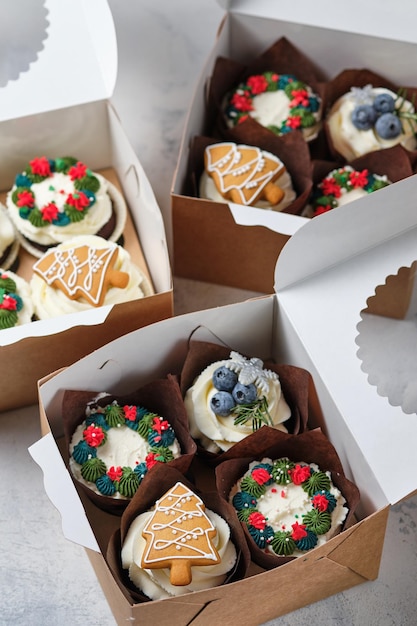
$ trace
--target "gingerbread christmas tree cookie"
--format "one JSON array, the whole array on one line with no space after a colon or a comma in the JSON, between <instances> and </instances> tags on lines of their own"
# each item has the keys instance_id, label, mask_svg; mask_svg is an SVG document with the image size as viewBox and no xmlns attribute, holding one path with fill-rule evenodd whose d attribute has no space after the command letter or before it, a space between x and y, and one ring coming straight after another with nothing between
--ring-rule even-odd
<instances>
[{"instance_id":1,"label":"gingerbread christmas tree cookie","mask_svg":"<svg viewBox=\"0 0 417 626\"><path fill-rule=\"evenodd\" d=\"M272 205L277 205L283 198L284 192L277 182L286 170L284 164L275 155L253 146L239 145L232 142L224 142L208 146L205 151L205 168L207 173L213 180L219 193L225 198L235 203L251 206L260 200L265 200Z\"/></svg>"},{"instance_id":2,"label":"gingerbread christmas tree cookie","mask_svg":"<svg viewBox=\"0 0 417 626\"><path fill-rule=\"evenodd\" d=\"M192 579L191 566L196 565L213 565L220 562L220 557L212 542L217 531L204 511L205 507L201 499L181 482L177 482L161 499L157 501L152 515L142 532L146 542L146 546L142 559L142 567L151 569L170 568L170 581L172 585L184 586L189 584Z\"/></svg>"}]
</instances>

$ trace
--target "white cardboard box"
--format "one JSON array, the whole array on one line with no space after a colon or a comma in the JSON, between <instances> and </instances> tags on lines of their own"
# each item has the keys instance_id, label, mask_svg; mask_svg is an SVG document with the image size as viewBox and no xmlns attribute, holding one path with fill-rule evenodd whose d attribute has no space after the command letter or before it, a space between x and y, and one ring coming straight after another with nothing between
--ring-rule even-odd
<instances>
[{"instance_id":1,"label":"white cardboard box","mask_svg":"<svg viewBox=\"0 0 417 626\"><path fill-rule=\"evenodd\" d=\"M288 241L278 260L276 270L276 294L232 305L188 314L153 324L112 342L67 368L40 382L39 391L43 437L29 449L33 457L43 468L48 495L61 512L64 532L68 538L85 546L118 623L128 619L139 625L152 622L184 626L194 619L205 626L222 619L225 623L253 626L350 587L377 577L389 505L407 497L417 490L416 415L407 413L379 394L375 384L370 384L357 353L358 325L368 300L390 275L396 275L400 267L409 267L417 255L417 215L415 210L416 178L412 177L387 189L383 204L375 193L362 202L328 213L323 218L309 221ZM321 411L313 411L310 426L321 425L339 453L346 475L360 488L361 500L356 524L304 558L225 586L172 599L135 605L122 593L104 559L106 541L115 524L106 519L78 496L57 445L62 436L61 403L64 389L105 390L122 395L155 378L181 371L190 335L198 328L198 339L213 341L219 340L245 354L265 358L270 355L278 361L304 367L312 373ZM301 579L310 581L300 594L290 593ZM137 358L137 346L148 357L144 361ZM251 609L254 596L258 598L256 616ZM281 591L277 596L268 592L272 587Z\"/></svg>"},{"instance_id":2,"label":"white cardboard box","mask_svg":"<svg viewBox=\"0 0 417 626\"><path fill-rule=\"evenodd\" d=\"M93 171L110 167L117 177L128 205L131 228L124 242L128 250L130 241L138 256L131 255L149 274L156 294L131 303L94 309L82 314L67 315L0 331L0 374L11 394L0 401L0 410L35 402L37 395L36 382L39 377L59 367L67 365L104 343L125 332L170 316L173 311L172 281L165 230L161 213L145 173L133 150L110 101L116 80L117 66L117 45L111 13L106 0L75 0L71 3L47 0L43 3L26 2L24 20L20 11L23 7L11 3L7 10L7 19L0 24L4 44L14 23L30 21L30 12L37 11L33 20L33 28L40 28L39 33L30 32L36 45L27 62L11 68L12 78L0 90L0 190L9 190L17 173L33 157L42 154L52 157L72 155L84 161ZM16 41L11 37L10 44L19 45ZM19 60L19 47L16 56Z\"/></svg>"},{"instance_id":3,"label":"white cardboard box","mask_svg":"<svg viewBox=\"0 0 417 626\"><path fill-rule=\"evenodd\" d=\"M274 269L279 252L290 236L302 226L307 218L232 204L221 204L189 196L183 193L186 177L190 144L195 136L209 134L205 126L207 90L217 57L222 56L244 64L254 59L281 37L286 37L313 62L328 80L347 68L368 68L401 86L416 86L415 58L417 38L413 26L417 18L417 5L411 0L403 0L395 9L387 2L353 0L348 6L337 5L329 0L288 2L265 0L217 0L227 11L218 31L216 40L197 81L185 124L177 166L171 190L174 249L173 267L175 275L267 293L273 293Z\"/></svg>"}]
</instances>

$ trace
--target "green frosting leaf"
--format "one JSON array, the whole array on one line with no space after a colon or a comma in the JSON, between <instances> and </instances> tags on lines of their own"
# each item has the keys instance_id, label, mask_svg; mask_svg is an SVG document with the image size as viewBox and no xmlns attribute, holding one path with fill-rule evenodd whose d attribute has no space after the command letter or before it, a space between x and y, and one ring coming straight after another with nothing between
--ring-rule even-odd
<instances>
[{"instance_id":1,"label":"green frosting leaf","mask_svg":"<svg viewBox=\"0 0 417 626\"><path fill-rule=\"evenodd\" d=\"M97 458L92 458L85 462L81 467L81 475L86 481L95 483L98 478L106 473L106 466L104 462L100 458L96 457Z\"/></svg>"},{"instance_id":2,"label":"green frosting leaf","mask_svg":"<svg viewBox=\"0 0 417 626\"><path fill-rule=\"evenodd\" d=\"M281 485L285 485L291 482L289 471L295 467L294 463L287 458L283 458L274 462L272 469L271 474L273 478L276 483Z\"/></svg>"},{"instance_id":3,"label":"green frosting leaf","mask_svg":"<svg viewBox=\"0 0 417 626\"><path fill-rule=\"evenodd\" d=\"M28 218L31 224L36 227L43 227L49 225L48 221L44 220L41 211L37 208L36 207L31 210L29 215Z\"/></svg>"},{"instance_id":4,"label":"green frosting leaf","mask_svg":"<svg viewBox=\"0 0 417 626\"><path fill-rule=\"evenodd\" d=\"M166 463L174 459L174 456L170 448L161 446L161 447L154 446L152 447L151 448L151 453L155 454L155 460Z\"/></svg>"},{"instance_id":5,"label":"green frosting leaf","mask_svg":"<svg viewBox=\"0 0 417 626\"><path fill-rule=\"evenodd\" d=\"M66 174L70 168L71 167L77 163L77 159L73 157L60 157L62 158L57 158L55 161L55 171Z\"/></svg>"},{"instance_id":6,"label":"green frosting leaf","mask_svg":"<svg viewBox=\"0 0 417 626\"><path fill-rule=\"evenodd\" d=\"M258 498L265 493L266 489L265 485L261 485L254 480L251 476L247 476L242 479L240 485L240 489L252 495L256 498Z\"/></svg>"},{"instance_id":7,"label":"green frosting leaf","mask_svg":"<svg viewBox=\"0 0 417 626\"><path fill-rule=\"evenodd\" d=\"M158 415L155 413L147 413L139 420L137 427L137 433L145 439L149 438L148 437L149 431L152 426L154 417Z\"/></svg>"},{"instance_id":8,"label":"green frosting leaf","mask_svg":"<svg viewBox=\"0 0 417 626\"><path fill-rule=\"evenodd\" d=\"M125 423L125 417L123 408L116 404L110 404L105 407L105 418L107 422L111 428L116 427Z\"/></svg>"},{"instance_id":9,"label":"green frosting leaf","mask_svg":"<svg viewBox=\"0 0 417 626\"><path fill-rule=\"evenodd\" d=\"M89 209L87 208L82 211L77 210L75 207L65 203L64 207L64 211L66 215L67 215L71 222L75 223L77 222L81 222L85 217L86 211Z\"/></svg>"},{"instance_id":10,"label":"green frosting leaf","mask_svg":"<svg viewBox=\"0 0 417 626\"><path fill-rule=\"evenodd\" d=\"M18 316L16 311L12 311L3 309L0 309L0 329L5 329L14 327L18 321Z\"/></svg>"},{"instance_id":11,"label":"green frosting leaf","mask_svg":"<svg viewBox=\"0 0 417 626\"><path fill-rule=\"evenodd\" d=\"M271 541L271 546L273 550L277 555L284 556L289 556L295 551L296 547L295 541L292 538L290 532L276 531Z\"/></svg>"},{"instance_id":12,"label":"green frosting leaf","mask_svg":"<svg viewBox=\"0 0 417 626\"><path fill-rule=\"evenodd\" d=\"M15 282L11 277L6 275L5 277L0 277L0 289L4 289L4 291L8 293L12 293L16 292L17 287Z\"/></svg>"},{"instance_id":13,"label":"green frosting leaf","mask_svg":"<svg viewBox=\"0 0 417 626\"><path fill-rule=\"evenodd\" d=\"M90 175L79 179L74 180L74 187L78 190L86 190L95 193L100 189L100 182L97 177L93 176L94 175Z\"/></svg>"},{"instance_id":14,"label":"green frosting leaf","mask_svg":"<svg viewBox=\"0 0 417 626\"><path fill-rule=\"evenodd\" d=\"M305 524L306 528L312 531L318 535L322 535L326 533L330 529L331 525L331 516L329 512L325 511L320 511L314 508L310 511L302 516L303 524Z\"/></svg>"},{"instance_id":15,"label":"green frosting leaf","mask_svg":"<svg viewBox=\"0 0 417 626\"><path fill-rule=\"evenodd\" d=\"M302 488L307 492L310 497L318 491L329 490L331 486L331 482L329 477L323 472L320 471L312 473L307 481L303 483Z\"/></svg>"},{"instance_id":16,"label":"green frosting leaf","mask_svg":"<svg viewBox=\"0 0 417 626\"><path fill-rule=\"evenodd\" d=\"M138 477L131 468L127 467L123 467L123 473L118 484L118 489L121 495L125 497L130 498L134 495L140 485L140 481Z\"/></svg>"}]
</instances>

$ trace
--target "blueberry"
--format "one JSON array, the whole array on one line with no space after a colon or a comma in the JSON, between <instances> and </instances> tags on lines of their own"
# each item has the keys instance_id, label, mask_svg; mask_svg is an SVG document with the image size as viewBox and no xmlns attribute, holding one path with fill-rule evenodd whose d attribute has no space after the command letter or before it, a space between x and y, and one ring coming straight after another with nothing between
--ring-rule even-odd
<instances>
[{"instance_id":1,"label":"blueberry","mask_svg":"<svg viewBox=\"0 0 417 626\"><path fill-rule=\"evenodd\" d=\"M228 392L224 391L220 391L213 395L210 401L210 406L215 414L223 417L228 416L231 412L235 405L235 402L232 395Z\"/></svg>"},{"instance_id":2,"label":"blueberry","mask_svg":"<svg viewBox=\"0 0 417 626\"><path fill-rule=\"evenodd\" d=\"M225 366L221 366L214 371L212 379L213 384L216 389L220 391L232 391L237 382L238 378L237 374L227 367Z\"/></svg>"},{"instance_id":3,"label":"blueberry","mask_svg":"<svg viewBox=\"0 0 417 626\"><path fill-rule=\"evenodd\" d=\"M373 103L374 108L378 113L382 113L393 112L395 108L395 99L388 93L381 93L376 96Z\"/></svg>"},{"instance_id":4,"label":"blueberry","mask_svg":"<svg viewBox=\"0 0 417 626\"><path fill-rule=\"evenodd\" d=\"M248 385L244 385L238 382L235 386L232 393L234 399L237 404L251 404L257 400L257 388L253 383Z\"/></svg>"},{"instance_id":5,"label":"blueberry","mask_svg":"<svg viewBox=\"0 0 417 626\"><path fill-rule=\"evenodd\" d=\"M362 130L368 130L372 128L377 116L376 110L370 105L358 105L352 112L351 119L353 124L357 129Z\"/></svg>"},{"instance_id":6,"label":"blueberry","mask_svg":"<svg viewBox=\"0 0 417 626\"><path fill-rule=\"evenodd\" d=\"M375 130L378 135L383 139L393 139L399 136L402 132L402 127L400 119L392 113L383 113L377 120L375 124Z\"/></svg>"}]
</instances>

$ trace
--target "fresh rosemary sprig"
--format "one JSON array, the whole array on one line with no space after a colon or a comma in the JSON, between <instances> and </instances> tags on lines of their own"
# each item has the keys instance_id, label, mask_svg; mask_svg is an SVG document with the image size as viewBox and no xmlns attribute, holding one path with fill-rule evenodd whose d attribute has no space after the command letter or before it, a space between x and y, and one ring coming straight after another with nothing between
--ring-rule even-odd
<instances>
[{"instance_id":1,"label":"fresh rosemary sprig","mask_svg":"<svg viewBox=\"0 0 417 626\"><path fill-rule=\"evenodd\" d=\"M256 431L264 425L272 425L272 419L268 411L268 405L266 397L262 396L252 403L248 404L241 404L237 405L233 408L232 413L235 416L234 421L235 426L241 425L251 421L252 423L252 430Z\"/></svg>"}]
</instances>

